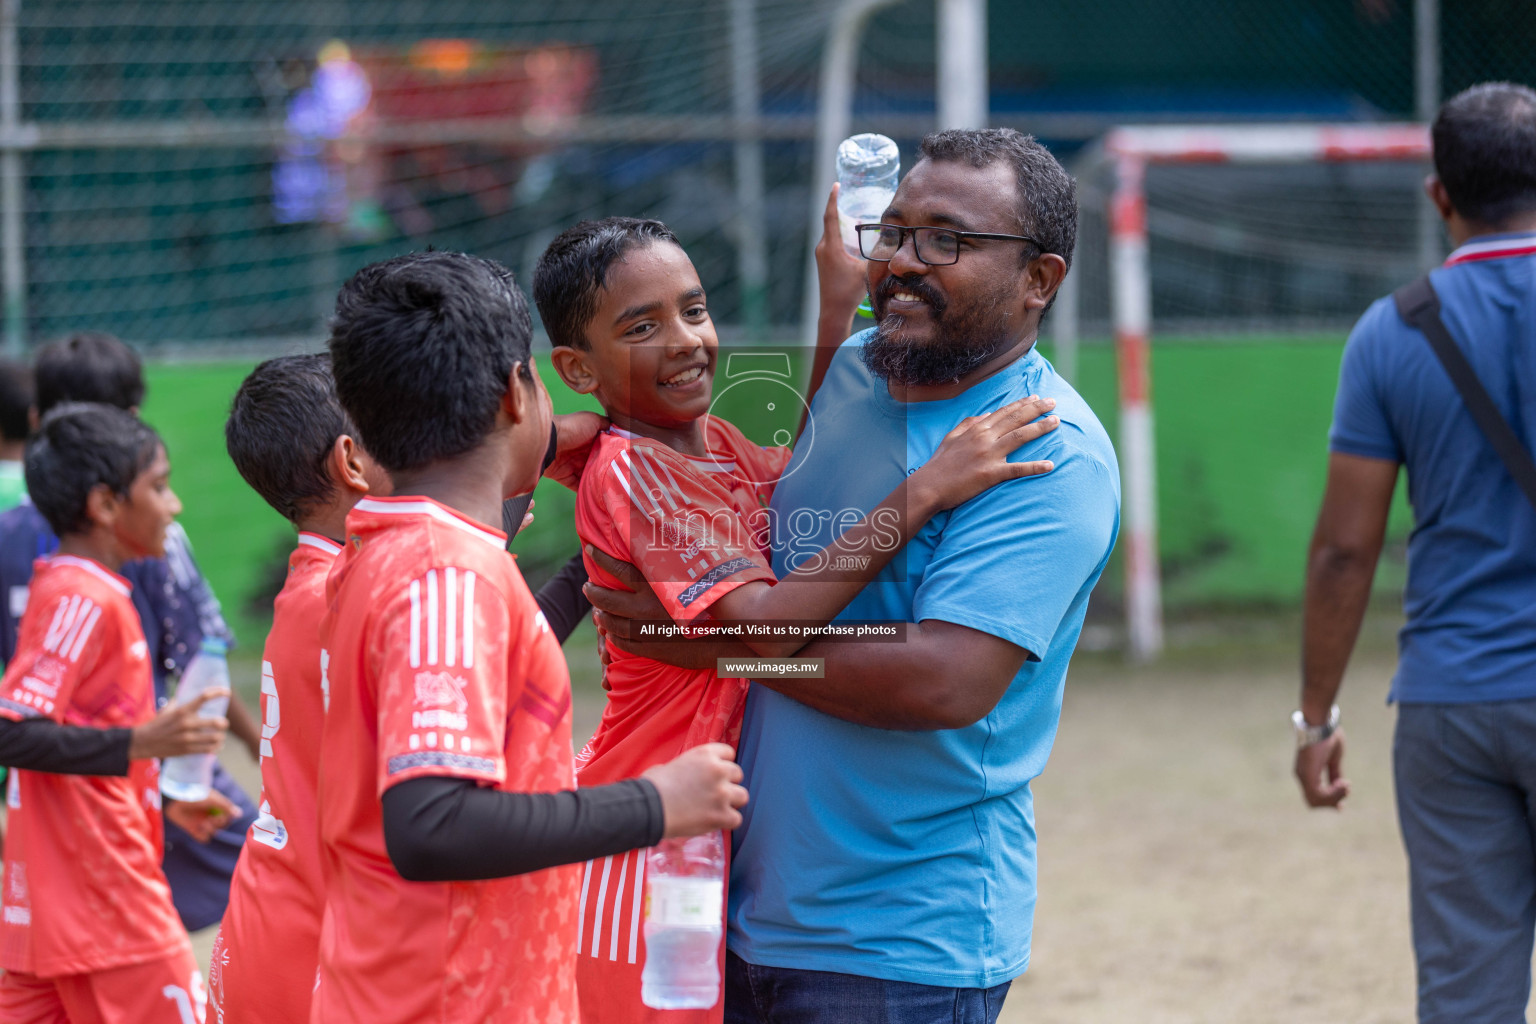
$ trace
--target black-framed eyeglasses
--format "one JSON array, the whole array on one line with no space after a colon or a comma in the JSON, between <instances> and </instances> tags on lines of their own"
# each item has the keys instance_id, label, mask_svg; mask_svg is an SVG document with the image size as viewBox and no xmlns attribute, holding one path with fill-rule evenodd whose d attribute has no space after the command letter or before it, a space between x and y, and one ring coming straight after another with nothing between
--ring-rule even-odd
<instances>
[{"instance_id":1,"label":"black-framed eyeglasses","mask_svg":"<svg viewBox=\"0 0 1536 1024\"><path fill-rule=\"evenodd\" d=\"M910 233L914 241L914 250L919 261L930 266L943 266L955 264L958 260L962 238L1024 241L1043 251L1044 247L1036 240L1028 236L1008 234L962 231L948 228L928 226L909 227L886 224L857 224L856 229L861 255L867 260L885 262L893 259Z\"/></svg>"}]
</instances>

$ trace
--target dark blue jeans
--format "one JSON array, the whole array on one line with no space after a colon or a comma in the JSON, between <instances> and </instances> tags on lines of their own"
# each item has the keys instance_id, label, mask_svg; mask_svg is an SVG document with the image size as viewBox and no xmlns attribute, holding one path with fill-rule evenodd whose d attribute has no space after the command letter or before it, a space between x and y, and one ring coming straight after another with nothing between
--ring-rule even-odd
<instances>
[{"instance_id":1,"label":"dark blue jeans","mask_svg":"<svg viewBox=\"0 0 1536 1024\"><path fill-rule=\"evenodd\" d=\"M1412 934L1417 963L1420 1024L1523 1024L1531 986L1533 939L1536 929L1536 699L1459 705L1405 704L1400 707L1394 741L1394 770L1400 823L1409 861Z\"/></svg>"},{"instance_id":2,"label":"dark blue jeans","mask_svg":"<svg viewBox=\"0 0 1536 1024\"><path fill-rule=\"evenodd\" d=\"M936 987L837 973L752 965L728 950L726 961L724 1024L995 1024L1011 983L1007 982L989 989Z\"/></svg>"}]
</instances>

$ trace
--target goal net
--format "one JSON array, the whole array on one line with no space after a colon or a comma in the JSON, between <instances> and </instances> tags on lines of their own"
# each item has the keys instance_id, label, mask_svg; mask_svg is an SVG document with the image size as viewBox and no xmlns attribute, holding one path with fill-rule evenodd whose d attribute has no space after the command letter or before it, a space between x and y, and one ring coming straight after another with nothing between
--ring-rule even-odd
<instances>
[{"instance_id":1,"label":"goal net","mask_svg":"<svg viewBox=\"0 0 1536 1024\"><path fill-rule=\"evenodd\" d=\"M1122 555L1128 647L1135 658L1153 657L1162 647L1163 574L1160 566L1156 455L1151 352L1161 340L1219 345L1343 336L1368 304L1435 263L1444 252L1438 226L1421 192L1429 157L1428 133L1421 125L1166 126L1118 128L1086 152L1075 169L1080 181L1081 224L1075 267L1048 327L1059 366L1069 378L1076 374L1079 340L1113 340L1118 392L1118 438L1123 487Z\"/></svg>"}]
</instances>

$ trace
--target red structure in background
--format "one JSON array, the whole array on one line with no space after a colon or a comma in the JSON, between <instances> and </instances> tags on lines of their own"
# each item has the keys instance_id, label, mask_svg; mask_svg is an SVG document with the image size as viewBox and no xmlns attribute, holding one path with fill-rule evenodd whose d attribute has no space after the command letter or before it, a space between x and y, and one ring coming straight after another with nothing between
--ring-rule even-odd
<instances>
[{"instance_id":1,"label":"red structure in background","mask_svg":"<svg viewBox=\"0 0 1536 1024\"><path fill-rule=\"evenodd\" d=\"M428 39L403 50L354 50L339 40L323 47L310 83L289 101L289 140L274 174L274 198L279 221L331 223L353 240L379 239L398 231L415 238L504 211L530 160L549 150L562 123L581 115L598 74L594 52L564 45L507 46L460 39Z\"/></svg>"},{"instance_id":2,"label":"red structure in background","mask_svg":"<svg viewBox=\"0 0 1536 1024\"><path fill-rule=\"evenodd\" d=\"M356 58L373 85L371 116L379 143L372 157L379 162L381 206L397 227L409 235L421 236L468 212L450 213L441 202L455 196L472 198L477 215L490 216L504 212L529 160L552 146L536 140L582 112L597 77L597 59L591 51L562 45L524 47L484 44L469 39L419 41L406 52L361 51ZM411 128L443 133L442 144L422 139Z\"/></svg>"}]
</instances>

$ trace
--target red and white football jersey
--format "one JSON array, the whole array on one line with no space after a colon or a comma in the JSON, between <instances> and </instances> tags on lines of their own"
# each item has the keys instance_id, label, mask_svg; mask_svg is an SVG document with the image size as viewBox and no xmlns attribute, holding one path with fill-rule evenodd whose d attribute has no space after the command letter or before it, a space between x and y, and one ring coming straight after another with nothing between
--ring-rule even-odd
<instances>
[{"instance_id":1,"label":"red and white football jersey","mask_svg":"<svg viewBox=\"0 0 1536 1024\"><path fill-rule=\"evenodd\" d=\"M261 679L262 728L260 750L262 787L258 817L250 829L232 880L229 903L212 956L209 986L219 1024L273 1021L307 1021L315 982L324 898L317 797L325 706L326 675L320 628L327 609L326 582L341 545L323 536L302 531L289 561L287 580L274 602L274 618L263 652Z\"/></svg>"},{"instance_id":2,"label":"red and white football jersey","mask_svg":"<svg viewBox=\"0 0 1536 1024\"><path fill-rule=\"evenodd\" d=\"M765 509L791 450L756 446L729 422L707 415L704 426L709 459L687 457L656 441L610 427L594 444L578 490L576 521L580 539L613 557L638 566L671 616L681 622L700 622L719 597L750 581L772 581ZM609 696L598 730L577 758L578 783L590 787L629 778L704 742L737 741L748 682L706 670L683 669L611 648L605 678ZM625 1024L645 1020L700 1024L722 1020L723 1001L708 1011L653 1011L640 1003L640 973L645 959L641 909L644 895L644 850L590 862L584 866L581 893L578 975L584 1024ZM606 588L620 585L587 558L590 579Z\"/></svg>"},{"instance_id":3,"label":"red and white football jersey","mask_svg":"<svg viewBox=\"0 0 1536 1024\"><path fill-rule=\"evenodd\" d=\"M16 770L10 776L0 919L0 968L44 978L92 972L172 957L191 949L160 866L163 842L157 761L131 761L127 777L77 776ZM155 701L147 646L127 581L94 561L64 554L36 562L28 606L19 625L17 652L0 681L0 715L13 720L42 716L69 725L109 728L134 727L153 718Z\"/></svg>"},{"instance_id":4,"label":"red and white football jersey","mask_svg":"<svg viewBox=\"0 0 1536 1024\"><path fill-rule=\"evenodd\" d=\"M361 500L349 516L347 543L330 577L330 607L325 626L330 701L323 728L319 808L327 892L312 1022L382 1024L430 1021L572 1024L577 1018L574 970L578 866L565 866L500 880L454 883L408 883L394 870L383 841L381 795L391 786L417 777L458 777L503 791L550 792L572 788L571 699L564 656L506 548L506 537L424 497Z\"/></svg>"}]
</instances>

